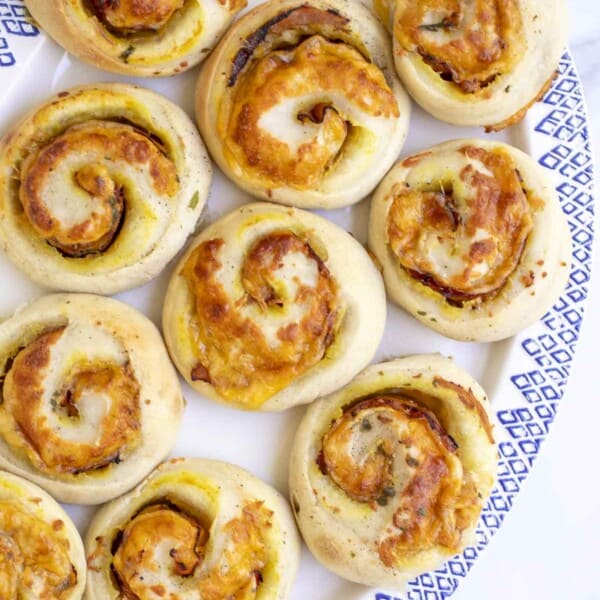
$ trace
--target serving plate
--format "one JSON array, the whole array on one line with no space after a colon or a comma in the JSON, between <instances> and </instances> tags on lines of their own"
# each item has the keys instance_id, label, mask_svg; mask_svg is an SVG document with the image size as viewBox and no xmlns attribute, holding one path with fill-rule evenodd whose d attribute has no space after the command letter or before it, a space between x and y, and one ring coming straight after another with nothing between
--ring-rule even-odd
<instances>
[{"instance_id":1,"label":"serving plate","mask_svg":"<svg viewBox=\"0 0 600 600\"><path fill-rule=\"evenodd\" d=\"M291 600L421 600L440 600L451 595L502 524L538 454L559 407L575 355L590 275L593 234L592 160L583 95L573 61L567 52L561 59L559 74L543 101L535 105L521 124L492 137L514 144L534 156L552 175L568 220L574 246L568 286L556 304L537 323L511 339L490 344L463 343L449 340L425 328L398 308L389 304L386 330L375 361L417 352L439 352L452 357L482 383L490 398L496 418L495 434L499 444L498 482L480 518L475 544L451 559L442 568L411 581L404 594L366 588L343 581L319 565L305 548ZM193 115L193 92L198 69L166 79L152 80L125 78L102 72L73 59L44 35L29 21L22 0L0 0L0 135L22 115L54 93L74 85L102 81L131 81L163 93ZM199 396L182 382L187 404L180 436L172 455L200 456L230 461L247 469L285 493L287 489L287 460L294 432L304 410L301 406L281 414L251 414L217 405ZM414 106L404 155L452 138L485 135L482 130L456 127L438 122ZM0 255L0 317L8 317L18 306L49 291L32 283ZM159 277L147 285L115 296L143 311L159 326L163 298L176 258ZM251 199L226 179L215 167L214 181L200 227ZM366 241L368 198L351 208L318 212L353 233L362 242ZM69 506L65 507L83 534L94 508Z\"/></svg>"}]
</instances>

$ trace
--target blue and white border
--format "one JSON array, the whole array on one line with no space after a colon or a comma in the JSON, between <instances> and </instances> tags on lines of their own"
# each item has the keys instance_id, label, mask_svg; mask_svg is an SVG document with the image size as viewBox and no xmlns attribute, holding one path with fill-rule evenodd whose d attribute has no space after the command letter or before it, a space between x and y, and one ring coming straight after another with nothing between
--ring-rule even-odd
<instances>
[{"instance_id":1,"label":"blue and white border","mask_svg":"<svg viewBox=\"0 0 600 600\"><path fill-rule=\"evenodd\" d=\"M552 423L565 389L581 328L590 275L593 234L593 164L583 94L571 56L567 53L562 57L558 77L542 102L532 109L528 118L535 116L533 131L544 139L538 159L542 166L557 173L560 183L557 187L563 211L567 215L573 242L573 256L568 287L555 305L528 334L518 338L518 352L522 353L524 370L508 374L520 400L514 408L498 410L497 417L501 427L500 456L497 485L484 509L476 535L476 544L450 560L441 569L425 574L410 582L402 600L442 600L452 595L477 558L501 525L535 460ZM31 21L22 0L0 0L0 75L10 74L7 81L15 80L23 65L31 59L36 47L31 38L42 37ZM401 600L397 596L376 592L373 600Z\"/></svg>"},{"instance_id":2,"label":"blue and white border","mask_svg":"<svg viewBox=\"0 0 600 600\"><path fill-rule=\"evenodd\" d=\"M570 54L566 53L561 59L558 76L551 89L531 112L538 115L533 131L546 137L543 146L546 151L537 159L542 166L557 173L561 182L557 187L563 211L567 215L573 243L573 259L567 288L559 300L528 336L520 336L518 351L523 354L524 371L510 374L510 381L520 394L521 402L517 407L496 412L504 439L499 444L498 482L484 510L476 534L476 544L445 563L443 568L422 575L409 583L407 591L401 598L406 600L442 600L451 596L502 523L531 468L553 421L566 386L580 333L591 270L594 208L593 199L593 161L582 89ZM398 597L377 591L374 600L401 600Z\"/></svg>"}]
</instances>

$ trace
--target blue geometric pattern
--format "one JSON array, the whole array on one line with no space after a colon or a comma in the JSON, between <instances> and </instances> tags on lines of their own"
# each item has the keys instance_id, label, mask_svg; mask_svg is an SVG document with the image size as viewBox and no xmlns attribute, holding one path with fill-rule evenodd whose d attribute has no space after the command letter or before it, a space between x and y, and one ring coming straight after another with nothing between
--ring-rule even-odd
<instances>
[{"instance_id":1,"label":"blue geometric pattern","mask_svg":"<svg viewBox=\"0 0 600 600\"><path fill-rule=\"evenodd\" d=\"M0 68L6 67L10 67L15 64L16 60L10 45L12 36L29 37L33 37L38 35L39 31L32 23L27 10L21 0L0 0Z\"/></svg>"},{"instance_id":2,"label":"blue geometric pattern","mask_svg":"<svg viewBox=\"0 0 600 600\"><path fill-rule=\"evenodd\" d=\"M478 556L501 525L535 460L552 423L565 389L580 332L590 276L593 235L593 165L582 92L570 54L565 54L561 60L558 77L542 102L547 111L534 130L551 138L551 149L538 159L541 165L560 174L563 182L557 187L563 211L567 216L573 243L573 257L567 289L549 312L542 317L540 333L522 340L520 346L524 356L523 365L529 365L524 371L510 376L511 381L522 397L524 403L517 408L497 411L498 421L509 436L499 444L498 482L482 514L476 534L476 544L448 561L441 569L422 575L409 583L405 594L399 597L377 592L374 600L442 600L452 595Z\"/></svg>"}]
</instances>

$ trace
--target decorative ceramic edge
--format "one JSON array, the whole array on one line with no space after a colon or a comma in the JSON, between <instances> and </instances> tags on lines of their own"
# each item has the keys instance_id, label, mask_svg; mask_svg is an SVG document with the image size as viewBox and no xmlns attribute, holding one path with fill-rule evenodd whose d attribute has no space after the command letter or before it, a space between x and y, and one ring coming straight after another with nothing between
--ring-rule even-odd
<instances>
[{"instance_id":1,"label":"decorative ceramic edge","mask_svg":"<svg viewBox=\"0 0 600 600\"><path fill-rule=\"evenodd\" d=\"M517 346L510 361L507 377L515 397L512 408L503 408L495 412L502 429L497 432L499 439L499 458L498 481L484 510L477 531L475 544L446 562L442 568L422 575L409 583L407 590L402 596L374 591L374 600L442 600L451 596L501 525L532 466L548 433L565 390L581 328L591 269L594 209L593 195L594 179L592 153L583 93L573 60L568 52L562 57L557 78L543 100L531 109L527 118L533 132L531 153L543 167L555 172L560 180L557 187L563 211L568 218L573 244L573 259L567 288L556 304L535 325L516 337L514 341ZM21 0L0 0L0 88L5 91L14 85L45 40L31 20Z\"/></svg>"},{"instance_id":2,"label":"decorative ceramic edge","mask_svg":"<svg viewBox=\"0 0 600 600\"><path fill-rule=\"evenodd\" d=\"M483 511L476 534L476 543L445 563L442 568L422 575L410 582L405 593L400 596L382 592L374 592L374 600L442 600L451 596L502 524L533 465L547 436L565 391L581 329L592 263L594 204L594 177L592 152L583 90L571 55L567 51L561 59L556 80L541 102L532 107L527 117L532 133L531 153L543 167L555 173L561 206L568 220L573 246L573 255L567 287L553 307L533 326L516 336L506 375L514 397L513 406L495 411L502 430L496 432L499 442L498 481Z\"/></svg>"}]
</instances>

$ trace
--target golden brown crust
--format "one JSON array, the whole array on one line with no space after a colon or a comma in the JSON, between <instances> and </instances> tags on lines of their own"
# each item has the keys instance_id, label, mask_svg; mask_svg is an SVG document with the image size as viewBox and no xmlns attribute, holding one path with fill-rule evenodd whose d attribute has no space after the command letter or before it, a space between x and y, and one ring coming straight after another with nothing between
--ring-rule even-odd
<instances>
[{"instance_id":1,"label":"golden brown crust","mask_svg":"<svg viewBox=\"0 0 600 600\"><path fill-rule=\"evenodd\" d=\"M281 410L296 404L310 402L327 390L336 389L368 363L380 339L385 318L385 302L379 274L362 246L342 229L312 213L265 203L246 204L214 222L199 235L182 258L169 284L163 310L163 329L167 346L178 369L192 387L209 398L248 410Z\"/></svg>"},{"instance_id":2,"label":"golden brown crust","mask_svg":"<svg viewBox=\"0 0 600 600\"><path fill-rule=\"evenodd\" d=\"M522 15L518 0L478 0L469 4L455 0L420 0L401 2L395 13L394 36L403 50L419 54L423 61L445 81L451 81L463 94L485 94L485 88L498 77L512 70L525 51L526 42L523 36Z\"/></svg>"},{"instance_id":3,"label":"golden brown crust","mask_svg":"<svg viewBox=\"0 0 600 600\"><path fill-rule=\"evenodd\" d=\"M339 391L314 403L309 409L299 427L291 454L290 473L290 493L297 520L306 542L316 558L339 575L363 584L398 588L413 576L435 568L470 542L481 511L493 486L497 457L483 391L478 384L449 360L438 355L421 355L373 365Z\"/></svg>"},{"instance_id":4,"label":"golden brown crust","mask_svg":"<svg viewBox=\"0 0 600 600\"><path fill-rule=\"evenodd\" d=\"M321 180L335 164L351 131L351 125L344 113L331 101L309 105L296 116L305 126L320 125L320 136L308 140L295 148L278 138L279 132L267 132L261 124L265 116L288 98L318 94L326 96L340 90L352 100L361 112L374 117L397 118L399 114L397 103L380 70L347 44L332 43L320 35L313 35L291 50L282 49L271 52L239 75L231 105L223 104L229 113L225 130L221 132L226 143L232 170L242 169L248 178L261 180L268 187L287 185L299 190L318 187ZM336 22L340 17L312 8L304 7L291 14L300 14L295 20L289 17L271 28L271 33L277 33L285 23L290 27L299 27L309 20L308 24Z\"/></svg>"},{"instance_id":5,"label":"golden brown crust","mask_svg":"<svg viewBox=\"0 0 600 600\"><path fill-rule=\"evenodd\" d=\"M158 274L192 231L205 203L211 176L210 163L196 129L183 110L150 90L123 84L96 84L72 89L60 93L29 113L0 143L0 240L9 257L31 277L46 287L109 294L141 284Z\"/></svg>"},{"instance_id":6,"label":"golden brown crust","mask_svg":"<svg viewBox=\"0 0 600 600\"><path fill-rule=\"evenodd\" d=\"M393 60L383 29L365 6L340 0L315 0L299 3L294 0L275 0L260 5L242 17L227 34L205 64L197 84L196 113L199 126L214 158L226 175L254 196L294 206L331 208L352 204L367 195L403 144L410 108L405 95L392 71Z\"/></svg>"},{"instance_id":7,"label":"golden brown crust","mask_svg":"<svg viewBox=\"0 0 600 600\"><path fill-rule=\"evenodd\" d=\"M129 453L140 443L141 427L139 396L139 384L128 363L123 366L104 362L95 364L84 359L79 364L75 363L65 375L59 388L52 394L51 405L53 411L61 421L76 422L80 417L79 404L88 401L90 395L101 394L110 399L109 408L97 426L100 431L93 444L74 443L62 438L43 417L45 400L44 379L50 366L50 355L53 347L60 339L66 329L62 327L41 335L31 342L15 356L11 366L4 374L2 410L5 416L10 414L20 434L15 439L38 469L50 475L62 473L80 473L104 467L115 460L125 460Z\"/></svg>"},{"instance_id":8,"label":"golden brown crust","mask_svg":"<svg viewBox=\"0 0 600 600\"><path fill-rule=\"evenodd\" d=\"M202 61L234 17L247 4L245 0L120 0L27 0L26 5L38 24L66 50L80 59L104 70L128 75L148 77L166 76L185 71Z\"/></svg>"},{"instance_id":9,"label":"golden brown crust","mask_svg":"<svg viewBox=\"0 0 600 600\"><path fill-rule=\"evenodd\" d=\"M398 0L392 9L389 2L383 2L382 10L388 13L394 38L394 50L396 69L411 95L425 110L437 118L457 125L485 127L487 131L496 131L518 123L548 87L548 81L556 70L566 41L566 9L564 0L476 0L469 2L462 0Z\"/></svg>"},{"instance_id":10,"label":"golden brown crust","mask_svg":"<svg viewBox=\"0 0 600 600\"><path fill-rule=\"evenodd\" d=\"M392 189L393 197L389 211L387 233L388 243L398 262L412 277L442 294L451 302L459 304L495 294L501 289L518 264L533 223L532 212L539 204L524 191L516 165L508 153L501 149L489 151L473 145L465 145L457 150L469 161L459 172L446 179L442 177L432 180L428 187L418 188L398 184ZM442 273L429 254L434 236L440 248L434 259L439 262L439 252L447 253L447 263L460 259L460 267ZM425 156L410 158L402 163L408 168L415 167ZM468 197L455 196L454 187L460 188L462 183L469 191Z\"/></svg>"},{"instance_id":11,"label":"golden brown crust","mask_svg":"<svg viewBox=\"0 0 600 600\"><path fill-rule=\"evenodd\" d=\"M94 504L113 498L134 485L165 457L174 443L183 405L179 384L157 329L136 310L116 301L96 296L66 294L42 297L0 324L0 466L28 477L53 493L60 501Z\"/></svg>"},{"instance_id":12,"label":"golden brown crust","mask_svg":"<svg viewBox=\"0 0 600 600\"><path fill-rule=\"evenodd\" d=\"M244 259L241 276L245 294L237 300L230 298L216 277L223 265L218 259L219 251L225 243L222 239L211 239L199 245L185 263L182 273L189 285L195 307L193 332L200 360L191 373L191 379L208 381L223 398L230 400L243 397L245 406L254 409L321 360L335 335L341 308L336 284L328 269L312 248L309 240L304 240L289 230L280 230L261 236L249 249ZM304 311L300 320L280 326L276 334L280 343L273 347L266 338L260 327L247 314L239 311L240 306L256 305L265 313L279 310L291 301L303 305ZM277 272L285 262L301 255L317 272L316 285L298 284L295 296L291 297L286 289L277 289Z\"/></svg>"},{"instance_id":13,"label":"golden brown crust","mask_svg":"<svg viewBox=\"0 0 600 600\"><path fill-rule=\"evenodd\" d=\"M286 600L298 563L299 541L287 503L276 491L239 468L215 461L177 458L162 464L136 489L101 509L91 522L86 542L88 556L89 576L86 597L90 600L103 600L108 597L141 598L169 597L173 600L194 597L210 600Z\"/></svg>"},{"instance_id":14,"label":"golden brown crust","mask_svg":"<svg viewBox=\"0 0 600 600\"><path fill-rule=\"evenodd\" d=\"M0 470L0 598L8 600L31 598L42 600L80 600L85 586L86 574L83 546L74 525L66 514L52 498L30 482L4 472Z\"/></svg>"},{"instance_id":15,"label":"golden brown crust","mask_svg":"<svg viewBox=\"0 0 600 600\"><path fill-rule=\"evenodd\" d=\"M369 230L369 246L382 265L387 288L391 298L428 326L450 337L463 340L491 341L508 337L533 322L546 311L565 286L570 252L570 238L567 225L551 182L531 158L512 146L491 140L459 139L440 144L397 163L376 190L371 203Z\"/></svg>"}]
</instances>

